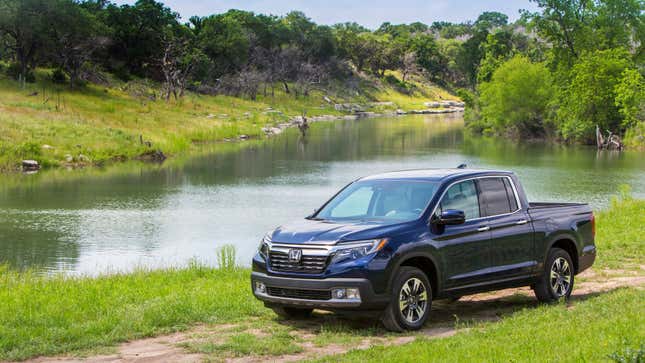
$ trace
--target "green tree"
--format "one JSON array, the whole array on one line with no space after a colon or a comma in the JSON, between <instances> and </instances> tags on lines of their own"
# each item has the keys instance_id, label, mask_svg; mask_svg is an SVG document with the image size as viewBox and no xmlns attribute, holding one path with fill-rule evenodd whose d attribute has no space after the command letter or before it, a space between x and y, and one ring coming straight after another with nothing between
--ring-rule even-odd
<instances>
[{"instance_id":1,"label":"green tree","mask_svg":"<svg viewBox=\"0 0 645 363\"><path fill-rule=\"evenodd\" d=\"M614 89L616 94L615 103L619 111L623 118L622 122L622 126L627 129L635 126L640 122L645 122L645 79L637 69L627 69L623 71L621 79Z\"/></svg>"},{"instance_id":2,"label":"green tree","mask_svg":"<svg viewBox=\"0 0 645 363\"><path fill-rule=\"evenodd\" d=\"M622 48L596 51L581 54L579 61L571 69L571 83L561 91L560 97L561 101L556 118L561 135L567 139L591 143L595 141L595 129L597 124L602 131L609 130L613 132L622 134L625 130L625 126L622 122L623 118L619 108L616 104L617 94L617 86L622 82L624 71L634 67L630 53Z\"/></svg>"},{"instance_id":3,"label":"green tree","mask_svg":"<svg viewBox=\"0 0 645 363\"><path fill-rule=\"evenodd\" d=\"M107 37L101 35L108 33L97 19L89 11L70 0L53 0L52 15L55 20L50 23L49 30L51 34L53 46L52 52L56 63L68 74L70 81L70 87L74 88L79 78L81 69L91 58L95 50L107 44Z\"/></svg>"},{"instance_id":4,"label":"green tree","mask_svg":"<svg viewBox=\"0 0 645 363\"><path fill-rule=\"evenodd\" d=\"M526 57L518 55L501 65L493 74L490 82L483 83L479 86L481 110L481 115L485 124L498 133L516 135L520 137L529 137L544 136L545 128L545 117L549 103L553 94L553 87L550 73L543 63L533 63Z\"/></svg>"},{"instance_id":5,"label":"green tree","mask_svg":"<svg viewBox=\"0 0 645 363\"><path fill-rule=\"evenodd\" d=\"M23 86L29 72L33 70L38 55L43 52L44 47L48 42L47 36L48 24L54 21L51 17L51 11L50 2L46 0L2 0L0 3L0 33L8 41L6 45L8 49L14 57L18 65L19 69L18 79Z\"/></svg>"},{"instance_id":6,"label":"green tree","mask_svg":"<svg viewBox=\"0 0 645 363\"><path fill-rule=\"evenodd\" d=\"M199 35L199 44L204 53L210 58L214 65L215 78L229 72L235 72L241 69L248 59L250 44L249 35L240 22L233 16L229 16L226 14L221 14L204 18L202 29Z\"/></svg>"}]
</instances>

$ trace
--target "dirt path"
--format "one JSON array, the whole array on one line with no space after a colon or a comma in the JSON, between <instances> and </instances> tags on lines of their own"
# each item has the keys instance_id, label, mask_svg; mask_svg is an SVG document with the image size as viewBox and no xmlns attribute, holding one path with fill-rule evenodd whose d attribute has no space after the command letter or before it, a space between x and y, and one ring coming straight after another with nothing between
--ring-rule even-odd
<instances>
[{"instance_id":1,"label":"dirt path","mask_svg":"<svg viewBox=\"0 0 645 363\"><path fill-rule=\"evenodd\" d=\"M455 303L440 301L434 302L430 323L419 332L403 334L393 334L383 331L374 319L348 319L325 313L321 313L306 321L252 321L247 324L231 324L211 326L198 326L188 331L158 337L127 342L117 347L115 353L84 358L68 357L41 357L29 361L34 363L57 362L153 362L199 362L205 360L220 360L237 363L262 362L289 362L335 354L341 354L353 349L366 349L374 345L399 345L414 341L418 335L436 338L451 336L457 333L456 321L469 322L496 321L517 310L538 305L529 287L468 296ZM590 270L578 276L572 300L581 300L622 287L645 287L645 276L641 274L626 277L623 271L605 271L602 275ZM218 348L232 336L243 333L246 338L267 337L275 331L286 331L295 341L299 352L277 355L248 355L234 347L229 350Z\"/></svg>"}]
</instances>

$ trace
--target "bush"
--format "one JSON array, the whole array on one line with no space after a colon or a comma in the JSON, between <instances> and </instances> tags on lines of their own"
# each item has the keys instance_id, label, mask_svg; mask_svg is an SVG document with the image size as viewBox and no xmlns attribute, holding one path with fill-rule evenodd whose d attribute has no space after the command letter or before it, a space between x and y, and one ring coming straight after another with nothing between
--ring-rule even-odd
<instances>
[{"instance_id":1,"label":"bush","mask_svg":"<svg viewBox=\"0 0 645 363\"><path fill-rule=\"evenodd\" d=\"M549 70L541 63L533 63L527 58L523 56L517 56L502 64L493 74L491 80L480 85L480 95L481 115L484 123L490 125L496 133L511 133L521 137L530 137L543 136L545 132L544 119L553 91L552 81Z\"/></svg>"},{"instance_id":2,"label":"bush","mask_svg":"<svg viewBox=\"0 0 645 363\"><path fill-rule=\"evenodd\" d=\"M51 74L51 78L53 82L59 84L63 84L67 82L67 77L65 73L60 69L55 69Z\"/></svg>"},{"instance_id":3,"label":"bush","mask_svg":"<svg viewBox=\"0 0 645 363\"><path fill-rule=\"evenodd\" d=\"M10 77L16 80L20 80L20 74L21 72L20 65L16 63L11 63L7 68L6 70L6 74ZM28 83L34 83L35 81L35 75L33 71L34 70L28 70L24 80Z\"/></svg>"}]
</instances>

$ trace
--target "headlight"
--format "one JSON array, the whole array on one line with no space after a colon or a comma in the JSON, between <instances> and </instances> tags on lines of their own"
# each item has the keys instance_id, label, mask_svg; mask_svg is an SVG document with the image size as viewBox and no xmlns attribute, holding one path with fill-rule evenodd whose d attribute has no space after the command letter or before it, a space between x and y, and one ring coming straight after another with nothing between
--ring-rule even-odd
<instances>
[{"instance_id":1,"label":"headlight","mask_svg":"<svg viewBox=\"0 0 645 363\"><path fill-rule=\"evenodd\" d=\"M271 244L270 233L267 233L263 238L258 248L258 252L262 257L266 258L268 255L270 248Z\"/></svg>"},{"instance_id":2,"label":"headlight","mask_svg":"<svg viewBox=\"0 0 645 363\"><path fill-rule=\"evenodd\" d=\"M331 263L335 263L347 260L352 260L360 258L376 252L382 249L387 244L388 240L386 239L374 239L376 240L355 241L338 244L336 248L336 251L333 256Z\"/></svg>"}]
</instances>

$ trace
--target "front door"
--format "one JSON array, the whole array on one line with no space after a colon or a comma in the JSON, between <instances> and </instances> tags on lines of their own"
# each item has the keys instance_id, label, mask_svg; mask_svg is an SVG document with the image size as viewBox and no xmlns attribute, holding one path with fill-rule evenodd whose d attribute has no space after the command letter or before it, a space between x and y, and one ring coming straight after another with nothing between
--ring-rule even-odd
<instances>
[{"instance_id":1,"label":"front door","mask_svg":"<svg viewBox=\"0 0 645 363\"><path fill-rule=\"evenodd\" d=\"M435 212L439 216L443 210L452 209L464 211L466 219L465 224L440 226L433 225L433 237L442 259L443 270L445 271L445 288L449 290L453 288L483 281L491 264L489 247L491 235L486 219L482 218L482 214L475 180L468 180L451 185L444 194L440 203Z\"/></svg>"}]
</instances>

